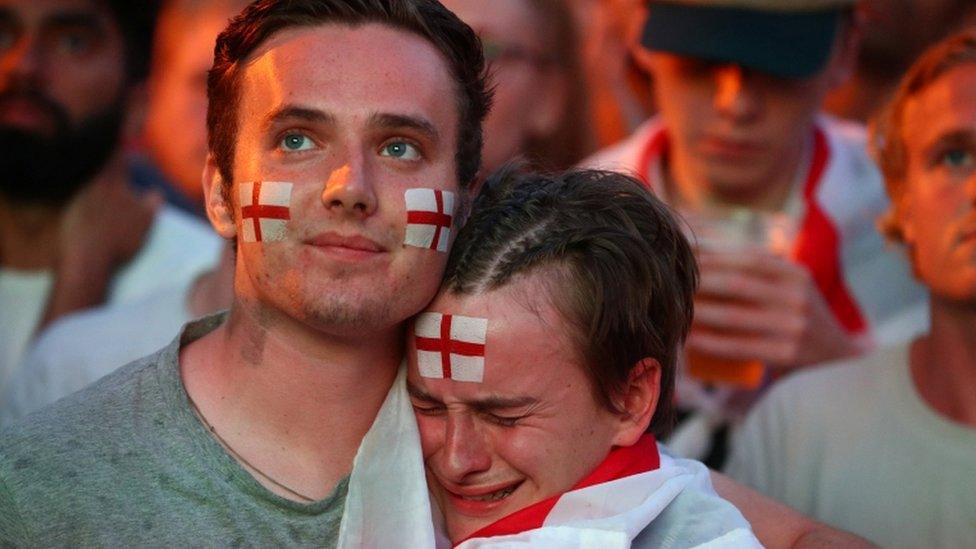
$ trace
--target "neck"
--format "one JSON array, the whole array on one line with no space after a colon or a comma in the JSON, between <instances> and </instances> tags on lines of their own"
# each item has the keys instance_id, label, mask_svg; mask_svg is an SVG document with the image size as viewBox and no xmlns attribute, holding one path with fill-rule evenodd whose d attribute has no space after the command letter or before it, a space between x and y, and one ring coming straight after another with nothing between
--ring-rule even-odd
<instances>
[{"instance_id":1,"label":"neck","mask_svg":"<svg viewBox=\"0 0 976 549\"><path fill-rule=\"evenodd\" d=\"M59 228L61 223L62 208L47 206L12 204L0 195L0 265L6 268L21 270L52 270L57 262Z\"/></svg>"},{"instance_id":2,"label":"neck","mask_svg":"<svg viewBox=\"0 0 976 549\"><path fill-rule=\"evenodd\" d=\"M976 363L973 359L976 354L976 304L951 301L933 295L931 303L931 332L913 343L911 355L911 368L913 380L924 401L940 414L958 423L976 427L976 380Z\"/></svg>"},{"instance_id":3,"label":"neck","mask_svg":"<svg viewBox=\"0 0 976 549\"><path fill-rule=\"evenodd\" d=\"M776 212L783 210L790 196L799 171L804 168L805 150L810 146L805 138L785 156L780 159L773 168L758 181L740 182L735 184L725 185L713 181L700 167L688 150L683 152L672 146L672 153L663 166L665 181L669 194L676 203L694 210L710 205L716 206L737 207L763 211Z\"/></svg>"},{"instance_id":4,"label":"neck","mask_svg":"<svg viewBox=\"0 0 976 549\"><path fill-rule=\"evenodd\" d=\"M300 493L319 498L326 496L338 481L349 473L355 453L377 414L395 378L402 353L400 329L364 334L354 338L327 334L311 328L277 311L236 300L225 325L185 348L180 359L185 388L209 422L236 452L264 473ZM265 486L285 497L291 497L265 482Z\"/></svg>"}]
</instances>

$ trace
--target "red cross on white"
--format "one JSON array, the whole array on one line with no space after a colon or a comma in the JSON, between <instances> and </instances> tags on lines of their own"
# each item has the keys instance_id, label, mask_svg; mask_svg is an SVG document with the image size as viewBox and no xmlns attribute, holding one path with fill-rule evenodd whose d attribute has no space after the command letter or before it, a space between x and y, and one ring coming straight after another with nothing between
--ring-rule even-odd
<instances>
[{"instance_id":1,"label":"red cross on white","mask_svg":"<svg viewBox=\"0 0 976 549\"><path fill-rule=\"evenodd\" d=\"M244 182L240 184L240 201L242 225L242 237L244 242L257 242L282 240L285 235L287 223L290 218L290 205L292 189L292 183L284 182L258 182Z\"/></svg>"},{"instance_id":2,"label":"red cross on white","mask_svg":"<svg viewBox=\"0 0 976 549\"><path fill-rule=\"evenodd\" d=\"M405 196L407 215L407 224L404 244L439 251L447 253L450 236L450 230L453 220L456 202L454 193L447 191L423 188L406 189Z\"/></svg>"},{"instance_id":3,"label":"red cross on white","mask_svg":"<svg viewBox=\"0 0 976 549\"><path fill-rule=\"evenodd\" d=\"M420 375L429 378L439 378L479 383L483 381L485 346L488 319L469 317L438 313L422 313L417 318L415 324L415 344L417 351L417 362Z\"/></svg>"}]
</instances>

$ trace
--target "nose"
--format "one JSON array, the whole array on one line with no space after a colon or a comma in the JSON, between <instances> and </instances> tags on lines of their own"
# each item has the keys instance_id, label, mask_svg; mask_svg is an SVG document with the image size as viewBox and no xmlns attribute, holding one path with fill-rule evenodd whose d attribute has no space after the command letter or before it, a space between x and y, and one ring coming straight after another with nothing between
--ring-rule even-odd
<instances>
[{"instance_id":1,"label":"nose","mask_svg":"<svg viewBox=\"0 0 976 549\"><path fill-rule=\"evenodd\" d=\"M28 36L19 36L3 49L2 58L2 67L3 79L7 81L8 86L10 81L17 81L35 84L40 75L40 71L42 64L42 54L35 40Z\"/></svg>"},{"instance_id":2,"label":"nose","mask_svg":"<svg viewBox=\"0 0 976 549\"><path fill-rule=\"evenodd\" d=\"M441 457L442 474L449 480L458 482L470 475L486 471L491 467L491 454L483 433L478 429L474 419L468 414L449 414L447 422L444 444Z\"/></svg>"},{"instance_id":3,"label":"nose","mask_svg":"<svg viewBox=\"0 0 976 549\"><path fill-rule=\"evenodd\" d=\"M346 162L331 172L321 196L321 200L326 208L334 213L359 218L367 218L375 212L377 205L377 198L362 153L354 152L346 155Z\"/></svg>"},{"instance_id":4,"label":"nose","mask_svg":"<svg viewBox=\"0 0 976 549\"><path fill-rule=\"evenodd\" d=\"M748 72L740 66L734 64L720 65L715 70L715 85L714 106L717 111L736 121L746 121L757 115L759 104L756 92L750 84Z\"/></svg>"}]
</instances>

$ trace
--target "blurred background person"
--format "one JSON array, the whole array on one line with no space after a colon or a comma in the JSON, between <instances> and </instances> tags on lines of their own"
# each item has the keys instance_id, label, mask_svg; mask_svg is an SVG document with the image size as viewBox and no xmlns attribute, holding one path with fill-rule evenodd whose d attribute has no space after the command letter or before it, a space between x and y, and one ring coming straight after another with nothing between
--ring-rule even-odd
<instances>
[{"instance_id":1,"label":"blurred background person","mask_svg":"<svg viewBox=\"0 0 976 549\"><path fill-rule=\"evenodd\" d=\"M582 78L574 18L565 0L443 0L443 4L477 32L483 43L495 88L495 97L484 127L483 176L492 172L506 162L520 156L543 168L562 169L575 164L589 152L587 140L590 135L587 108L586 87L579 85Z\"/></svg>"},{"instance_id":2,"label":"blurred background person","mask_svg":"<svg viewBox=\"0 0 976 549\"><path fill-rule=\"evenodd\" d=\"M645 0L564 0L572 7L580 38L581 61L584 79L576 85L586 86L588 98L592 133L587 145L603 148L626 138L654 112L653 97L647 82L649 77L644 69L639 66L630 50L640 30L642 5Z\"/></svg>"},{"instance_id":3,"label":"blurred background person","mask_svg":"<svg viewBox=\"0 0 976 549\"><path fill-rule=\"evenodd\" d=\"M915 59L926 47L976 19L976 3L972 0L862 0L859 4L860 16L863 20L861 43L854 72L850 80L830 93L826 98L825 109L837 116L865 122L881 108L896 88L902 76Z\"/></svg>"},{"instance_id":4,"label":"blurred background person","mask_svg":"<svg viewBox=\"0 0 976 549\"><path fill-rule=\"evenodd\" d=\"M74 0L4 0L0 5L0 148L5 152L0 157L0 391L36 331L66 313L106 302L121 302L145 296L156 289L195 276L215 263L221 243L207 226L168 207L161 207L157 196L136 194L130 187L124 143L137 133L145 98L144 87L155 13L153 2Z\"/></svg>"},{"instance_id":5,"label":"blurred background person","mask_svg":"<svg viewBox=\"0 0 976 549\"><path fill-rule=\"evenodd\" d=\"M910 70L874 129L873 139L893 205L883 224L890 236L908 245L916 275L930 290L931 329L912 341L854 360L798 374L775 386L753 410L738 435L729 470L733 477L816 518L864 536L885 547L968 547L976 537L976 332L976 31L969 30L930 49Z\"/></svg>"},{"instance_id":6,"label":"blurred background person","mask_svg":"<svg viewBox=\"0 0 976 549\"><path fill-rule=\"evenodd\" d=\"M687 345L690 376L681 377L677 398L688 417L669 442L675 450L717 467L724 457L726 424L748 406L754 393L733 391L733 387L755 389L768 377L768 367L781 372L863 352L870 347L876 327L923 298L899 250L887 248L873 221L888 206L880 176L866 152L863 127L819 115L826 92L845 81L853 67L858 43L852 0L712 0L691 2L651 2L636 57L651 73L659 113L622 143L596 154L585 165L634 172L687 218L697 239L702 278L695 306L695 321Z\"/></svg>"},{"instance_id":7,"label":"blurred background person","mask_svg":"<svg viewBox=\"0 0 976 549\"><path fill-rule=\"evenodd\" d=\"M46 329L10 376L5 390L0 391L0 424L8 423L88 385L122 365L152 353L166 345L189 320L229 307L233 289L233 261L230 248L225 246L219 266L195 277L187 277L137 300L83 311L63 317ZM206 75L212 63L214 40L230 19L249 3L245 0L165 0L161 6L153 49L155 53L149 77L146 137L153 165L143 167L157 173L154 188L168 189L177 196L177 203L192 203L193 209L202 206L201 175L206 156Z\"/></svg>"},{"instance_id":8,"label":"blurred background person","mask_svg":"<svg viewBox=\"0 0 976 549\"><path fill-rule=\"evenodd\" d=\"M172 205L204 218L201 174L207 150L205 121L207 73L212 63L214 42L218 33L227 25L228 19L241 10L248 2L244 0L164 0L161 6L153 51L153 65L148 78L148 101L143 139L145 156L136 161L135 184L140 187L160 189Z\"/></svg>"}]
</instances>

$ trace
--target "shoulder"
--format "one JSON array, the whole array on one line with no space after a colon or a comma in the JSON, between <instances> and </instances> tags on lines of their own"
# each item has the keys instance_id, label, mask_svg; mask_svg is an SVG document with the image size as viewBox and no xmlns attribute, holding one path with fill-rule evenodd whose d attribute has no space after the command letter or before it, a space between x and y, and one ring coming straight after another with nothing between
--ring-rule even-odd
<instances>
[{"instance_id":1,"label":"shoulder","mask_svg":"<svg viewBox=\"0 0 976 549\"><path fill-rule=\"evenodd\" d=\"M184 305L187 287L181 286L159 291L148 297L133 302L76 313L58 320L43 332L8 385L6 403L1 407L6 410L17 401L16 410L8 410L4 415L18 417L47 405L62 397L81 389L130 362L155 352L166 345L189 319Z\"/></svg>"},{"instance_id":2,"label":"shoulder","mask_svg":"<svg viewBox=\"0 0 976 549\"><path fill-rule=\"evenodd\" d=\"M141 406L152 386L156 384L164 350L130 363L84 389L65 398L4 428L0 437L0 461L15 459L19 456L29 460L53 458L80 450L104 439L107 433L125 425L130 420L135 407Z\"/></svg>"},{"instance_id":3,"label":"shoulder","mask_svg":"<svg viewBox=\"0 0 976 549\"><path fill-rule=\"evenodd\" d=\"M858 193L867 195L862 197L861 202L868 201L872 203L885 200L882 177L879 169L871 157L868 147L866 127L856 122L842 120L821 114L817 121L817 125L825 134L830 151L830 159L823 187L833 193L838 193L843 189L847 189L847 194L856 198Z\"/></svg>"},{"instance_id":4,"label":"shoulder","mask_svg":"<svg viewBox=\"0 0 976 549\"><path fill-rule=\"evenodd\" d=\"M160 288L184 282L215 266L223 246L223 241L210 227L191 215L164 205L157 214L143 246L133 259L122 268L113 283L112 292L112 302L122 302L144 296Z\"/></svg>"},{"instance_id":5,"label":"shoulder","mask_svg":"<svg viewBox=\"0 0 976 549\"><path fill-rule=\"evenodd\" d=\"M871 415L878 399L884 398L895 372L907 365L907 346L899 345L876 351L864 357L836 362L800 371L775 384L750 412L741 430L745 436L753 436L767 444L785 437L807 443L848 426L852 417L866 417Z\"/></svg>"},{"instance_id":6,"label":"shoulder","mask_svg":"<svg viewBox=\"0 0 976 549\"><path fill-rule=\"evenodd\" d=\"M748 522L734 505L717 494L712 486L708 468L698 461L671 457L662 451L661 468L681 471L686 480L680 491L668 505L634 540L633 547L689 547L703 545L718 547L760 547Z\"/></svg>"}]
</instances>

